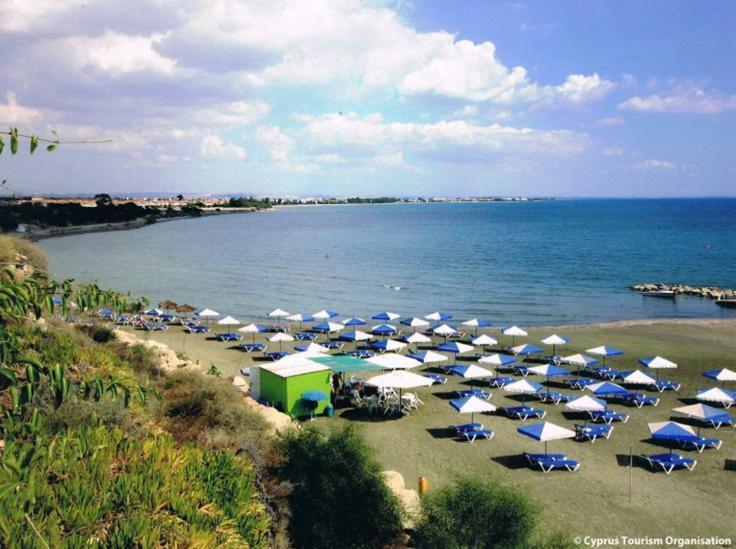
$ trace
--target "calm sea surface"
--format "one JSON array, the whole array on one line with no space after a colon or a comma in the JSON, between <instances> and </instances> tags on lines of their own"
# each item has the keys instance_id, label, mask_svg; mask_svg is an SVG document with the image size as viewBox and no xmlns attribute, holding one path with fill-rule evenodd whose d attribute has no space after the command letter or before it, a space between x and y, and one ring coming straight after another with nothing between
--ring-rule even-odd
<instances>
[{"instance_id":1,"label":"calm sea surface","mask_svg":"<svg viewBox=\"0 0 736 549\"><path fill-rule=\"evenodd\" d=\"M529 203L469 203L294 207L266 213L219 216L162 223L137 230L71 236L41 241L55 275L149 296L154 304L167 298L245 318L259 318L276 307L309 314L326 307L347 315L369 316L384 309L419 317L437 309L452 312L459 321L468 317L487 318L497 324L518 323L522 325L593 322L634 318L675 317L736 317L736 312L718 308L713 302L692 297L670 301L643 297L626 289L631 283L664 281L736 287L736 199L695 199L691 200L564 200Z\"/></svg>"}]
</instances>

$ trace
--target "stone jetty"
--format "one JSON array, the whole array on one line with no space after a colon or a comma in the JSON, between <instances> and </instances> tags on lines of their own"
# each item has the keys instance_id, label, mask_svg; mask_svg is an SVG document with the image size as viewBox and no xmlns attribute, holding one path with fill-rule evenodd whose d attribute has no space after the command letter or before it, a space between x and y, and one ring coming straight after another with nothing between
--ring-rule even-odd
<instances>
[{"instance_id":1,"label":"stone jetty","mask_svg":"<svg viewBox=\"0 0 736 549\"><path fill-rule=\"evenodd\" d=\"M640 292L649 291L659 291L663 290L672 291L676 294L690 295L704 298L715 299L736 299L736 290L730 289L724 289L713 286L697 286L681 284L647 283L649 284L637 284L630 286L631 290Z\"/></svg>"}]
</instances>

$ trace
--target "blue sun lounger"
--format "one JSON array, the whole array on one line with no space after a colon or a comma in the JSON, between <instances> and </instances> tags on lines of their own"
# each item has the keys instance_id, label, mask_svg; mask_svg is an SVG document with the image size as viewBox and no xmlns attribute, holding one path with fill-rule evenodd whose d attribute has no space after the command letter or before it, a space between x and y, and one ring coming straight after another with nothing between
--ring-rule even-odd
<instances>
[{"instance_id":1,"label":"blue sun lounger","mask_svg":"<svg viewBox=\"0 0 736 549\"><path fill-rule=\"evenodd\" d=\"M374 356L374 352L366 349L361 349L347 353L347 355L362 359L366 359L371 358Z\"/></svg>"},{"instance_id":2,"label":"blue sun lounger","mask_svg":"<svg viewBox=\"0 0 736 549\"><path fill-rule=\"evenodd\" d=\"M174 321L176 317L174 315L168 314L163 314L165 315L161 315L159 318L161 322L170 322Z\"/></svg>"},{"instance_id":3,"label":"blue sun lounger","mask_svg":"<svg viewBox=\"0 0 736 549\"><path fill-rule=\"evenodd\" d=\"M609 424L597 425L587 425L575 424L574 426L576 433L576 440L587 440L593 444L597 438L602 438L609 439L613 431L613 427Z\"/></svg>"},{"instance_id":4,"label":"blue sun lounger","mask_svg":"<svg viewBox=\"0 0 736 549\"><path fill-rule=\"evenodd\" d=\"M667 454L643 455L641 457L648 462L651 468L655 471L661 468L666 474L670 474L675 468L686 468L689 470L693 470L698 461L694 459L681 456L675 453L665 453Z\"/></svg>"},{"instance_id":5,"label":"blue sun lounger","mask_svg":"<svg viewBox=\"0 0 736 549\"><path fill-rule=\"evenodd\" d=\"M319 344L328 349L335 350L340 349L345 345L341 342L335 341L329 341Z\"/></svg>"},{"instance_id":6,"label":"blue sun lounger","mask_svg":"<svg viewBox=\"0 0 736 549\"><path fill-rule=\"evenodd\" d=\"M467 430L463 432L461 436L465 438L465 440L471 443L475 441L478 438L483 438L489 440L493 438L494 434L493 430L487 429L477 429L475 430Z\"/></svg>"},{"instance_id":7,"label":"blue sun lounger","mask_svg":"<svg viewBox=\"0 0 736 549\"><path fill-rule=\"evenodd\" d=\"M728 413L725 412L722 414L709 417L706 421L709 425L715 429L719 429L722 425L735 426L736 424L736 418L732 416Z\"/></svg>"},{"instance_id":8,"label":"blue sun lounger","mask_svg":"<svg viewBox=\"0 0 736 549\"><path fill-rule=\"evenodd\" d=\"M544 403L551 403L556 405L562 402L568 402L575 399L576 396L553 391L549 391L551 392L539 393L540 400Z\"/></svg>"},{"instance_id":9,"label":"blue sun lounger","mask_svg":"<svg viewBox=\"0 0 736 549\"><path fill-rule=\"evenodd\" d=\"M241 337L238 333L232 332L228 332L226 333L217 333L215 336L216 339L222 342L240 341Z\"/></svg>"},{"instance_id":10,"label":"blue sun lounger","mask_svg":"<svg viewBox=\"0 0 736 549\"><path fill-rule=\"evenodd\" d=\"M269 325L265 327L267 332L274 333L284 333L288 331L288 327L287 326L277 325Z\"/></svg>"},{"instance_id":11,"label":"blue sun lounger","mask_svg":"<svg viewBox=\"0 0 736 549\"><path fill-rule=\"evenodd\" d=\"M536 409L523 405L518 406L506 407L503 409L507 416L511 418L525 420L529 418L544 418L546 415L546 410Z\"/></svg>"},{"instance_id":12,"label":"blue sun lounger","mask_svg":"<svg viewBox=\"0 0 736 549\"><path fill-rule=\"evenodd\" d=\"M604 366L600 366L592 370L591 372L598 377L602 379L613 379L619 372L609 367Z\"/></svg>"},{"instance_id":13,"label":"blue sun lounger","mask_svg":"<svg viewBox=\"0 0 736 549\"><path fill-rule=\"evenodd\" d=\"M513 370L514 374L519 375L521 375L525 377L529 374L529 367L525 365L515 365L514 367L513 365Z\"/></svg>"},{"instance_id":14,"label":"blue sun lounger","mask_svg":"<svg viewBox=\"0 0 736 549\"><path fill-rule=\"evenodd\" d=\"M465 398L474 396L481 399L488 400L491 398L491 393L489 392L478 389L472 389L470 390L459 390L455 391L457 395L461 398Z\"/></svg>"},{"instance_id":15,"label":"blue sun lounger","mask_svg":"<svg viewBox=\"0 0 736 549\"><path fill-rule=\"evenodd\" d=\"M494 377L488 378L488 384L493 387L503 387L507 385L516 381L514 378L508 377L498 376Z\"/></svg>"},{"instance_id":16,"label":"blue sun lounger","mask_svg":"<svg viewBox=\"0 0 736 549\"><path fill-rule=\"evenodd\" d=\"M615 396L628 404L641 408L645 405L657 406L660 400L657 396L651 396L641 393L632 393L624 393Z\"/></svg>"},{"instance_id":17,"label":"blue sun lounger","mask_svg":"<svg viewBox=\"0 0 736 549\"><path fill-rule=\"evenodd\" d=\"M547 473L554 469L565 469L571 472L575 471L579 468L580 464L575 460L568 458L563 454L532 454L524 452L523 455L526 459L532 468L538 467L545 473Z\"/></svg>"},{"instance_id":18,"label":"blue sun lounger","mask_svg":"<svg viewBox=\"0 0 736 549\"><path fill-rule=\"evenodd\" d=\"M464 432L469 431L481 430L484 429L484 424L476 422L471 422L473 423L469 423L457 425L452 425L448 428L455 431L458 436L461 436Z\"/></svg>"},{"instance_id":19,"label":"blue sun lounger","mask_svg":"<svg viewBox=\"0 0 736 549\"><path fill-rule=\"evenodd\" d=\"M302 341L313 341L317 338L318 334L310 332L302 332L294 334L294 338L297 340Z\"/></svg>"},{"instance_id":20,"label":"blue sun lounger","mask_svg":"<svg viewBox=\"0 0 736 549\"><path fill-rule=\"evenodd\" d=\"M446 378L437 374L425 374L424 377L431 380L434 386L434 384L444 384L448 381L447 380Z\"/></svg>"},{"instance_id":21,"label":"blue sun lounger","mask_svg":"<svg viewBox=\"0 0 736 549\"><path fill-rule=\"evenodd\" d=\"M199 334L208 333L210 330L209 326L193 325L189 327L185 330L192 334Z\"/></svg>"},{"instance_id":22,"label":"blue sun lounger","mask_svg":"<svg viewBox=\"0 0 736 549\"><path fill-rule=\"evenodd\" d=\"M237 348L246 352L259 352L264 351L268 347L262 343L242 343L237 346Z\"/></svg>"},{"instance_id":23,"label":"blue sun lounger","mask_svg":"<svg viewBox=\"0 0 736 549\"><path fill-rule=\"evenodd\" d=\"M655 381L655 383L651 386L659 392L663 392L669 390L675 391L679 391L681 384L672 380L660 379Z\"/></svg>"},{"instance_id":24,"label":"blue sun lounger","mask_svg":"<svg viewBox=\"0 0 736 549\"><path fill-rule=\"evenodd\" d=\"M264 353L264 355L274 361L276 361L289 355L289 353L287 352L272 352L268 353Z\"/></svg>"},{"instance_id":25,"label":"blue sun lounger","mask_svg":"<svg viewBox=\"0 0 736 549\"><path fill-rule=\"evenodd\" d=\"M707 448L714 449L719 449L722 444L721 440L714 438L709 438L695 437L697 438L687 437L688 438L674 439L684 448L692 448L701 453Z\"/></svg>"},{"instance_id":26,"label":"blue sun lounger","mask_svg":"<svg viewBox=\"0 0 736 549\"><path fill-rule=\"evenodd\" d=\"M158 323L156 324L145 324L143 325L143 329L147 331L166 331L169 327L165 324Z\"/></svg>"},{"instance_id":27,"label":"blue sun lounger","mask_svg":"<svg viewBox=\"0 0 736 549\"><path fill-rule=\"evenodd\" d=\"M589 411L588 414L592 421L599 423L604 423L609 424L615 421L625 423L629 420L629 414L625 412L617 412L613 410L603 410L599 411Z\"/></svg>"},{"instance_id":28,"label":"blue sun lounger","mask_svg":"<svg viewBox=\"0 0 736 549\"><path fill-rule=\"evenodd\" d=\"M584 389L586 386L591 385L597 382L595 379L587 378L569 378L571 379L566 379L562 382L572 389Z\"/></svg>"}]
</instances>

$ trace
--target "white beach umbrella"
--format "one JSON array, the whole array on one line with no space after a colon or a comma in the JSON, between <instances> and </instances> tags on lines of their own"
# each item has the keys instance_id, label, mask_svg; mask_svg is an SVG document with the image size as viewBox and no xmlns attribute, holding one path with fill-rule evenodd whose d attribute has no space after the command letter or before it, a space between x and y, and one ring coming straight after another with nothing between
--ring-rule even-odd
<instances>
[{"instance_id":1,"label":"white beach umbrella","mask_svg":"<svg viewBox=\"0 0 736 549\"><path fill-rule=\"evenodd\" d=\"M636 370L629 373L623 377L622 382L626 384L637 385L643 385L648 386L652 385L656 383L655 379L640 370Z\"/></svg>"},{"instance_id":2,"label":"white beach umbrella","mask_svg":"<svg viewBox=\"0 0 736 549\"><path fill-rule=\"evenodd\" d=\"M237 319L231 316L227 316L217 322L218 325L239 325L241 322Z\"/></svg>"},{"instance_id":3,"label":"white beach umbrella","mask_svg":"<svg viewBox=\"0 0 736 549\"><path fill-rule=\"evenodd\" d=\"M424 319L432 321L438 321L447 320L451 318L452 318L451 315L439 311L435 311L435 312L425 315Z\"/></svg>"},{"instance_id":4,"label":"white beach umbrella","mask_svg":"<svg viewBox=\"0 0 736 549\"><path fill-rule=\"evenodd\" d=\"M560 362L573 365L586 367L597 363L597 359L595 359L586 355L578 353L578 354L569 355L561 358Z\"/></svg>"},{"instance_id":5,"label":"white beach umbrella","mask_svg":"<svg viewBox=\"0 0 736 549\"><path fill-rule=\"evenodd\" d=\"M502 334L508 336L512 337L512 347L515 343L515 337L524 337L529 336L527 332L521 328L515 325L502 329Z\"/></svg>"},{"instance_id":6,"label":"white beach umbrella","mask_svg":"<svg viewBox=\"0 0 736 549\"><path fill-rule=\"evenodd\" d=\"M211 309L206 308L204 309L194 313L196 317L203 318L212 318L220 316L218 312Z\"/></svg>"},{"instance_id":7,"label":"white beach umbrella","mask_svg":"<svg viewBox=\"0 0 736 549\"><path fill-rule=\"evenodd\" d=\"M255 342L255 334L262 332L262 327L252 323L238 329L238 332L247 333L252 334L253 342Z\"/></svg>"},{"instance_id":8,"label":"white beach umbrella","mask_svg":"<svg viewBox=\"0 0 736 549\"><path fill-rule=\"evenodd\" d=\"M326 310L322 310L317 312L312 315L314 318L324 320L338 316L338 313L337 313L333 311Z\"/></svg>"},{"instance_id":9,"label":"white beach umbrella","mask_svg":"<svg viewBox=\"0 0 736 549\"><path fill-rule=\"evenodd\" d=\"M328 333L335 333L339 332L346 327L342 324L327 321L313 327L315 328L319 327Z\"/></svg>"},{"instance_id":10,"label":"white beach umbrella","mask_svg":"<svg viewBox=\"0 0 736 549\"><path fill-rule=\"evenodd\" d=\"M482 334L472 340L473 345L480 346L497 345L498 341L492 337L486 334Z\"/></svg>"},{"instance_id":11,"label":"white beach umbrella","mask_svg":"<svg viewBox=\"0 0 736 549\"><path fill-rule=\"evenodd\" d=\"M649 368L654 369L672 369L677 368L677 364L663 357L659 356L654 356L652 357L646 357L639 360L639 362Z\"/></svg>"},{"instance_id":12,"label":"white beach umbrella","mask_svg":"<svg viewBox=\"0 0 736 549\"><path fill-rule=\"evenodd\" d=\"M406 346L406 343L390 339L386 339L382 341L372 344L372 348L376 349L380 349L382 351L395 352L403 350Z\"/></svg>"},{"instance_id":13,"label":"white beach umbrella","mask_svg":"<svg viewBox=\"0 0 736 549\"><path fill-rule=\"evenodd\" d=\"M484 413L496 411L497 407L485 400L474 396L457 399L452 399L449 404L459 412L464 414L469 412L471 415L471 422L474 422L474 413Z\"/></svg>"},{"instance_id":14,"label":"white beach umbrella","mask_svg":"<svg viewBox=\"0 0 736 549\"><path fill-rule=\"evenodd\" d=\"M736 402L736 392L728 391L718 387L698 391L696 398L698 401L712 402L720 404L728 408Z\"/></svg>"},{"instance_id":15,"label":"white beach umbrella","mask_svg":"<svg viewBox=\"0 0 736 549\"><path fill-rule=\"evenodd\" d=\"M399 370L415 368L423 364L419 361L409 357L391 352L387 352L365 360L365 361L386 369L394 369Z\"/></svg>"},{"instance_id":16,"label":"white beach umbrella","mask_svg":"<svg viewBox=\"0 0 736 549\"><path fill-rule=\"evenodd\" d=\"M733 371L727 368L718 369L709 371L703 373L703 376L719 381L724 382L736 381L736 372Z\"/></svg>"},{"instance_id":17,"label":"white beach umbrella","mask_svg":"<svg viewBox=\"0 0 736 549\"><path fill-rule=\"evenodd\" d=\"M428 321L420 318L414 317L410 317L412 318L405 319L401 321L401 324L411 327L415 329L419 327L425 327L431 325Z\"/></svg>"},{"instance_id":18,"label":"white beach umbrella","mask_svg":"<svg viewBox=\"0 0 736 549\"><path fill-rule=\"evenodd\" d=\"M289 316L291 314L286 311L278 308L268 313L268 316L272 318L285 318Z\"/></svg>"},{"instance_id":19,"label":"white beach umbrella","mask_svg":"<svg viewBox=\"0 0 736 549\"><path fill-rule=\"evenodd\" d=\"M468 379L489 378L487 377L495 376L493 372L485 368L475 365L471 365L464 367L457 367L452 369L457 372L461 372L461 377Z\"/></svg>"},{"instance_id":20,"label":"white beach umbrella","mask_svg":"<svg viewBox=\"0 0 736 549\"><path fill-rule=\"evenodd\" d=\"M345 333L341 335L341 339L358 342L361 341L367 341L373 339L374 336L370 334L360 330L353 330Z\"/></svg>"},{"instance_id":21,"label":"white beach umbrella","mask_svg":"<svg viewBox=\"0 0 736 549\"><path fill-rule=\"evenodd\" d=\"M496 353L496 354L482 356L478 361L481 364L488 364L492 365L496 367L501 366L508 366L514 363L517 360L513 357L508 355L500 354Z\"/></svg>"},{"instance_id":22,"label":"white beach umbrella","mask_svg":"<svg viewBox=\"0 0 736 549\"><path fill-rule=\"evenodd\" d=\"M571 410L576 411L588 412L591 411L602 411L606 409L606 402L588 395L583 396L575 399L565 404L565 407Z\"/></svg>"},{"instance_id":23,"label":"white beach umbrella","mask_svg":"<svg viewBox=\"0 0 736 549\"><path fill-rule=\"evenodd\" d=\"M414 333L408 335L404 337L404 341L410 344L424 344L433 342L431 338L421 333L414 332Z\"/></svg>"},{"instance_id":24,"label":"white beach umbrella","mask_svg":"<svg viewBox=\"0 0 736 549\"><path fill-rule=\"evenodd\" d=\"M302 352L313 353L325 354L330 352L331 350L317 343L311 342L302 348Z\"/></svg>"},{"instance_id":25,"label":"white beach umbrella","mask_svg":"<svg viewBox=\"0 0 736 549\"><path fill-rule=\"evenodd\" d=\"M279 342L279 351L282 351L282 342L287 342L294 341L294 337L288 334L281 332L279 332L268 338L268 342Z\"/></svg>"},{"instance_id":26,"label":"white beach umbrella","mask_svg":"<svg viewBox=\"0 0 736 549\"><path fill-rule=\"evenodd\" d=\"M457 330L447 324L443 324L433 329L433 333L439 335L446 336L456 334Z\"/></svg>"},{"instance_id":27,"label":"white beach umbrella","mask_svg":"<svg viewBox=\"0 0 736 549\"><path fill-rule=\"evenodd\" d=\"M535 394L539 392L542 387L540 384L524 379L505 385L503 388L504 391L513 394Z\"/></svg>"},{"instance_id":28,"label":"white beach umbrella","mask_svg":"<svg viewBox=\"0 0 736 549\"><path fill-rule=\"evenodd\" d=\"M570 340L566 337L560 336L556 334L551 335L541 339L541 343L545 345L552 345L552 355L554 356L556 353L556 346L561 345L566 345Z\"/></svg>"},{"instance_id":29,"label":"white beach umbrella","mask_svg":"<svg viewBox=\"0 0 736 549\"><path fill-rule=\"evenodd\" d=\"M431 350L427 350L419 353L413 353L412 357L421 362L427 364L447 361L448 357L444 355Z\"/></svg>"},{"instance_id":30,"label":"white beach umbrella","mask_svg":"<svg viewBox=\"0 0 736 549\"><path fill-rule=\"evenodd\" d=\"M545 443L545 456L547 453L547 445L549 441L573 438L576 436L576 432L548 422L543 422L517 428L517 432L521 434Z\"/></svg>"},{"instance_id":31,"label":"white beach umbrella","mask_svg":"<svg viewBox=\"0 0 736 549\"><path fill-rule=\"evenodd\" d=\"M396 371L374 377L367 380L366 384L372 386L383 388L406 389L422 387L428 387L432 385L433 381L425 377L403 370Z\"/></svg>"}]
</instances>

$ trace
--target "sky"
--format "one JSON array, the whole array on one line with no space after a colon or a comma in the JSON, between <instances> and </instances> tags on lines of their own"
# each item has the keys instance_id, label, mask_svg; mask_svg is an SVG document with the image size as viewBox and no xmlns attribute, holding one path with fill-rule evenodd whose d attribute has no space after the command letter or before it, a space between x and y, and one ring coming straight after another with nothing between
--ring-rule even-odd
<instances>
[{"instance_id":1,"label":"sky","mask_svg":"<svg viewBox=\"0 0 736 549\"><path fill-rule=\"evenodd\" d=\"M736 3L729 0L689 1L589 0L543 1L255 0L0 0L0 125L50 137L55 130L63 140L111 140L100 144L66 144L51 153L0 155L0 177L16 193L136 193L235 194L269 196L493 196L736 196Z\"/></svg>"}]
</instances>

